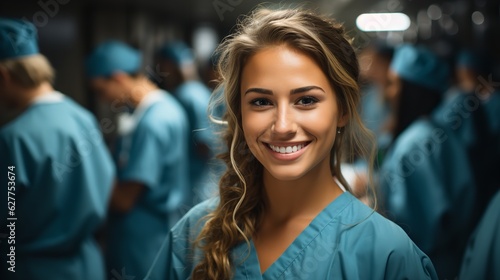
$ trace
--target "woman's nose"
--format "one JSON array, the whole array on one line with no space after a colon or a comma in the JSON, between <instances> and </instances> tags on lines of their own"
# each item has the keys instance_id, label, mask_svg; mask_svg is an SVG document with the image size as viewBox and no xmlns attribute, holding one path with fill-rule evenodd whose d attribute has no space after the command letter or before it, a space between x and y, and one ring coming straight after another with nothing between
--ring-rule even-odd
<instances>
[{"instance_id":1,"label":"woman's nose","mask_svg":"<svg viewBox=\"0 0 500 280\"><path fill-rule=\"evenodd\" d=\"M288 137L295 134L297 130L297 125L295 120L295 116L292 108L287 104L285 105L278 105L276 113L275 120L272 125L271 129L273 134L280 137Z\"/></svg>"}]
</instances>

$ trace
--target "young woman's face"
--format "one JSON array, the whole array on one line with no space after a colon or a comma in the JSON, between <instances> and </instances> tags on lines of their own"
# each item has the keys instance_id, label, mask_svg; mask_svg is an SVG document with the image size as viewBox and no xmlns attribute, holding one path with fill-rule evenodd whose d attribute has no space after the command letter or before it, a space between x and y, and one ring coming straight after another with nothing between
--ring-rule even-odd
<instances>
[{"instance_id":1,"label":"young woman's face","mask_svg":"<svg viewBox=\"0 0 500 280\"><path fill-rule=\"evenodd\" d=\"M286 46L275 46L263 50L252 56L243 68L241 80L241 97L242 123L245 139L251 151L270 175L280 180L293 180L301 178L316 168L330 168L330 152L333 146L337 132L337 128L345 125L347 118L340 116L335 94L327 78L315 61L306 55Z\"/></svg>"}]
</instances>

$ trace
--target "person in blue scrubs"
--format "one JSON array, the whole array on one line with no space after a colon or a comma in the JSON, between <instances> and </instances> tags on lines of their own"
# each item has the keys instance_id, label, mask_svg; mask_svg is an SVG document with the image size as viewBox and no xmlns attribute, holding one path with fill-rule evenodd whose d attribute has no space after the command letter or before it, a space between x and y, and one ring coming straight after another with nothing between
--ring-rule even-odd
<instances>
[{"instance_id":1,"label":"person in blue scrubs","mask_svg":"<svg viewBox=\"0 0 500 280\"><path fill-rule=\"evenodd\" d=\"M357 112L360 96L358 83L359 71L356 55L344 33L342 26L329 19L301 10L274 10L261 9L253 12L219 48L221 55L219 67L227 106L225 141L228 151L220 156L228 167L219 184L219 197L205 201L194 208L173 228L165 241L163 249L168 252L166 260L154 263L150 271L166 268L170 273L168 279L438 279L429 258L415 245L401 228L359 201L350 193L340 170L340 159L348 142L358 144L368 133Z\"/></svg>"},{"instance_id":2,"label":"person in blue scrubs","mask_svg":"<svg viewBox=\"0 0 500 280\"><path fill-rule=\"evenodd\" d=\"M161 86L172 93L179 101L185 110L188 116L189 126L189 151L190 173L192 192L192 201L189 207L215 195L217 183L219 178L215 177L214 169L216 165L213 160L215 145L214 125L210 123L208 115L208 107L211 96L211 92L209 88L201 82L198 76L194 55L189 47L184 43L180 41L165 43L159 51L159 59L160 71L164 73L169 73L162 80Z\"/></svg>"},{"instance_id":3,"label":"person in blue scrubs","mask_svg":"<svg viewBox=\"0 0 500 280\"><path fill-rule=\"evenodd\" d=\"M500 191L498 191L492 198L479 224L474 233L469 240L466 252L461 266L459 279L465 280L474 279L500 279L500 266L498 265L500 262Z\"/></svg>"},{"instance_id":4,"label":"person in blue scrubs","mask_svg":"<svg viewBox=\"0 0 500 280\"><path fill-rule=\"evenodd\" d=\"M475 220L479 220L489 201L497 190L500 179L500 174L497 170L500 163L500 153L498 152L499 140L494 131L490 126L490 118L487 107L494 103L489 102L493 93L493 88L480 84L487 82L488 73L491 73L485 58L480 53L464 50L457 56L455 71L457 85L448 89L445 94L447 97L432 114L433 120L440 125L448 128L465 146L474 175L477 195Z\"/></svg>"},{"instance_id":5,"label":"person in blue scrubs","mask_svg":"<svg viewBox=\"0 0 500 280\"><path fill-rule=\"evenodd\" d=\"M438 124L429 117L441 100L443 92L447 89L448 73L447 65L425 47L404 44L396 50L389 74L390 83L386 90L395 112L396 122L393 134L394 139L381 167L379 180L384 214L402 227L419 247L432 259L440 279L453 279L457 276L465 244L474 225L476 188L471 166L464 143L447 127Z\"/></svg>"},{"instance_id":6,"label":"person in blue scrubs","mask_svg":"<svg viewBox=\"0 0 500 280\"><path fill-rule=\"evenodd\" d=\"M186 115L178 101L166 91L161 90L145 76L141 72L141 55L139 51L119 41L106 41L97 46L86 60L86 68L91 86L99 96L116 108L120 108L119 124L117 144L114 151L118 182L114 187L110 202L110 215L108 220L107 257L108 274L110 278L120 275L125 275L142 279L146 274L165 236L173 224L178 221L189 194L187 136L188 125ZM151 279L165 279L166 269L153 275Z\"/></svg>"},{"instance_id":7,"label":"person in blue scrubs","mask_svg":"<svg viewBox=\"0 0 500 280\"><path fill-rule=\"evenodd\" d=\"M380 43L371 45L364 49L360 56L360 64L362 81L363 85L362 87L361 116L366 127L375 133L377 140L377 146L383 146L388 141L384 139L390 139L387 129L387 125L390 115L390 111L384 94L384 90L388 80L387 75L394 51L392 47Z\"/></svg>"},{"instance_id":8,"label":"person in blue scrubs","mask_svg":"<svg viewBox=\"0 0 500 280\"><path fill-rule=\"evenodd\" d=\"M38 50L36 28L28 21L0 18L0 103L17 112L15 117L0 127L0 161L2 190L0 194L1 202L0 218L2 226L1 251L1 264L0 279L61 279L88 279L105 280L104 262L101 251L93 237L104 221L115 174L111 157L104 143L95 117L75 102L52 87L54 72L49 62Z\"/></svg>"}]
</instances>

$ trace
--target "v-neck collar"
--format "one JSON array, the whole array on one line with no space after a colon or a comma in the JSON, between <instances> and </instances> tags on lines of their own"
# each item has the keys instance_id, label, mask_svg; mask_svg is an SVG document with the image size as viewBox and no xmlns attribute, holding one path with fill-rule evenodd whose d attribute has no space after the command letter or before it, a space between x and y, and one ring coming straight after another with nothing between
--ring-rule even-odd
<instances>
[{"instance_id":1,"label":"v-neck collar","mask_svg":"<svg viewBox=\"0 0 500 280\"><path fill-rule=\"evenodd\" d=\"M296 238L276 261L268 267L264 274L261 273L260 266L256 249L252 240L250 240L250 249L245 241L234 248L232 254L235 267L235 272L234 279L279 279L283 277L285 273L297 258L303 255L312 242L321 234L324 229L338 217L342 212L355 198L348 192L344 192L333 201L318 214L313 220Z\"/></svg>"}]
</instances>

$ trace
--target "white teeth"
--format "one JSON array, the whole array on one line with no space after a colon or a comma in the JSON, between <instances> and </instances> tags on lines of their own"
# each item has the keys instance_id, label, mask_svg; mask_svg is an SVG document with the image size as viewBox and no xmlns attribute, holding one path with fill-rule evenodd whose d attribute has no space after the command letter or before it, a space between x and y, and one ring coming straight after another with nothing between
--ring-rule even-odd
<instances>
[{"instance_id":1,"label":"white teeth","mask_svg":"<svg viewBox=\"0 0 500 280\"><path fill-rule=\"evenodd\" d=\"M305 147L305 145L301 144L300 145L292 146L282 147L271 145L268 146L274 151L278 153L285 154L293 153L298 151Z\"/></svg>"}]
</instances>

